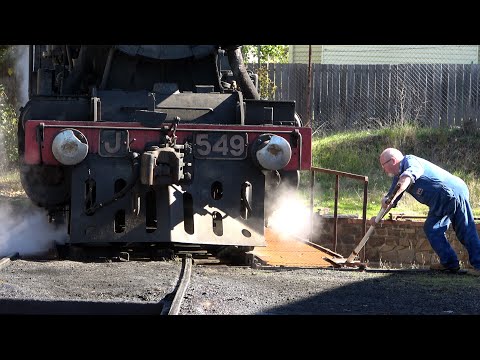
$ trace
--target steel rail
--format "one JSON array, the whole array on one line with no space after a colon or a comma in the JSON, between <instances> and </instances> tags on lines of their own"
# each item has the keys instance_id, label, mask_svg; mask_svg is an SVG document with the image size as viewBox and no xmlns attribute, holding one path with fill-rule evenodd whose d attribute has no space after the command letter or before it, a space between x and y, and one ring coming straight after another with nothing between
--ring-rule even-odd
<instances>
[{"instance_id":1,"label":"steel rail","mask_svg":"<svg viewBox=\"0 0 480 360\"><path fill-rule=\"evenodd\" d=\"M181 304L184 298L186 290L190 282L191 275L192 261L192 254L186 254L182 261L182 268L179 279L177 285L177 289L173 300L169 307L167 315L178 315L180 310Z\"/></svg>"},{"instance_id":2,"label":"steel rail","mask_svg":"<svg viewBox=\"0 0 480 360\"><path fill-rule=\"evenodd\" d=\"M18 256L18 253L15 253L4 257L0 259L0 269L1 269L9 265L11 261L12 260Z\"/></svg>"}]
</instances>

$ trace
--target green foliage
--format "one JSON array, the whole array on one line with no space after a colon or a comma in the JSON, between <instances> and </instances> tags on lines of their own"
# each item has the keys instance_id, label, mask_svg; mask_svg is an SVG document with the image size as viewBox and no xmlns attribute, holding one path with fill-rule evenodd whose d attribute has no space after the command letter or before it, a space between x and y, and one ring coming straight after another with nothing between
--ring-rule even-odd
<instances>
[{"instance_id":1,"label":"green foliage","mask_svg":"<svg viewBox=\"0 0 480 360\"><path fill-rule=\"evenodd\" d=\"M258 69L257 71L259 84L259 93L261 98L264 99L269 100L273 100L277 87L271 79L269 78L267 65L261 65Z\"/></svg>"},{"instance_id":2,"label":"green foliage","mask_svg":"<svg viewBox=\"0 0 480 360\"><path fill-rule=\"evenodd\" d=\"M244 58L244 62L248 63L259 62L262 64L269 63L288 63L288 45L242 45L242 54Z\"/></svg>"},{"instance_id":3,"label":"green foliage","mask_svg":"<svg viewBox=\"0 0 480 360\"><path fill-rule=\"evenodd\" d=\"M260 64L256 72L259 78L259 92L262 99L272 100L276 91L276 87L273 81L268 77L268 63L288 63L288 45L242 45L242 53L245 63L256 63Z\"/></svg>"},{"instance_id":4,"label":"green foliage","mask_svg":"<svg viewBox=\"0 0 480 360\"><path fill-rule=\"evenodd\" d=\"M16 100L16 75L14 69L14 62L12 50L12 46L4 45L0 45L0 140L3 145L0 149L2 155L0 158L0 168L9 168L13 166L18 159L17 148L17 127Z\"/></svg>"},{"instance_id":5,"label":"green foliage","mask_svg":"<svg viewBox=\"0 0 480 360\"><path fill-rule=\"evenodd\" d=\"M17 117L15 109L13 105L8 103L8 99L4 90L4 86L0 84L0 140L2 140L3 146L1 150L4 154L0 162L0 169L3 167L11 168L18 161L17 140Z\"/></svg>"},{"instance_id":6,"label":"green foliage","mask_svg":"<svg viewBox=\"0 0 480 360\"><path fill-rule=\"evenodd\" d=\"M0 45L0 64L3 64L5 56L6 55L9 48L9 46L7 45Z\"/></svg>"}]
</instances>

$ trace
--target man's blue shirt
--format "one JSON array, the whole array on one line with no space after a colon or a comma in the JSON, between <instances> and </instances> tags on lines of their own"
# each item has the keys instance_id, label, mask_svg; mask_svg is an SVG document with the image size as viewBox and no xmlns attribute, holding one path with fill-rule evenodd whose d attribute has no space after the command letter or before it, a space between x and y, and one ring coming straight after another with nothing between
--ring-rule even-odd
<instances>
[{"instance_id":1,"label":"man's blue shirt","mask_svg":"<svg viewBox=\"0 0 480 360\"><path fill-rule=\"evenodd\" d=\"M405 155L400 164L400 175L395 176L388 193L391 194L400 177L406 175L410 177L412 182L407 191L419 202L426 205L430 208L430 213L435 213L439 215L443 212L443 206L447 204L454 198L459 198L463 196L468 196L468 190L466 185L463 180L434 164L422 158L412 155ZM399 196L396 200L394 206L399 201L402 196Z\"/></svg>"}]
</instances>

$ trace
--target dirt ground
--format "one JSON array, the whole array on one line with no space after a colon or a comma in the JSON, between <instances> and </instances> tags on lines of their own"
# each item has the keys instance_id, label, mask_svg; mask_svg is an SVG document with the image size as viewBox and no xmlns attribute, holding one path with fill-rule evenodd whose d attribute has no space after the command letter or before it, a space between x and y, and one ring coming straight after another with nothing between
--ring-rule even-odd
<instances>
[{"instance_id":1,"label":"dirt ground","mask_svg":"<svg viewBox=\"0 0 480 360\"><path fill-rule=\"evenodd\" d=\"M367 269L363 271L348 270L281 268L255 269L245 266L209 265L193 265L189 284L178 315L439 315L480 314L480 279L469 275L440 274L425 270L389 270ZM13 260L9 265L0 270L0 314L127 314L160 315L163 302L174 292L182 267L182 260L111 262L43 261Z\"/></svg>"}]
</instances>

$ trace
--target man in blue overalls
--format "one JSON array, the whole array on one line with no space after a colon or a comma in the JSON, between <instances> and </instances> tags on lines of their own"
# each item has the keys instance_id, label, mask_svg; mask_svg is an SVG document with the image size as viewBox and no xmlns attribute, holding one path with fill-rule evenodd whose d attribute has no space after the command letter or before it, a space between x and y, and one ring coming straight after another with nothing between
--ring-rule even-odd
<instances>
[{"instance_id":1,"label":"man in blue overalls","mask_svg":"<svg viewBox=\"0 0 480 360\"><path fill-rule=\"evenodd\" d=\"M469 255L469 261L473 268L466 271L470 274L480 277L480 240L477 232L473 214L469 201L469 191L464 181L436 165L422 158L412 155L404 155L396 148L387 148L381 154L379 159L383 170L394 179L387 195L382 199L382 207L386 208L391 201L394 208L406 190L411 195L418 201L428 206L429 210L424 226L426 236L440 260L440 264L432 264L430 268L434 270L457 272L460 268L458 259L446 236L446 231L451 223L459 241L465 246Z\"/></svg>"}]
</instances>

